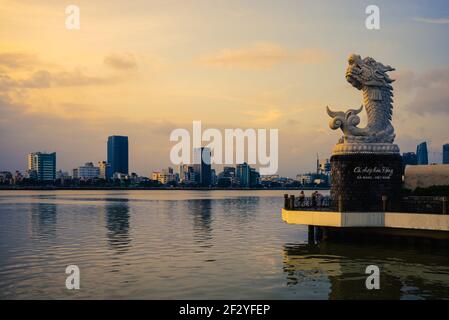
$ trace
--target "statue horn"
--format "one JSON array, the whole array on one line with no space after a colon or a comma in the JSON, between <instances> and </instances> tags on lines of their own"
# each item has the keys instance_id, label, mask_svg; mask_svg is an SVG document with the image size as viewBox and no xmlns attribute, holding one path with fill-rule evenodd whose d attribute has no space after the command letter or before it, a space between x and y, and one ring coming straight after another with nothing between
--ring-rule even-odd
<instances>
[{"instance_id":1,"label":"statue horn","mask_svg":"<svg viewBox=\"0 0 449 320\"><path fill-rule=\"evenodd\" d=\"M337 116L337 113L333 111L330 110L328 106L326 106L326 109L329 116L333 118Z\"/></svg>"},{"instance_id":2,"label":"statue horn","mask_svg":"<svg viewBox=\"0 0 449 320\"><path fill-rule=\"evenodd\" d=\"M353 114L359 114L363 109L363 105L361 105L359 109L355 110L355 113Z\"/></svg>"}]
</instances>

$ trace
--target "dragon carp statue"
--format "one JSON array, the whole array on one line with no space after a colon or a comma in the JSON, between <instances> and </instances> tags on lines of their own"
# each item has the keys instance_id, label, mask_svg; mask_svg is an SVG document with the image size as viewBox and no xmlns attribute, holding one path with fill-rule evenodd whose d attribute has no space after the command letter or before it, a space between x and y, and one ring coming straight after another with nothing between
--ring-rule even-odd
<instances>
[{"instance_id":1,"label":"dragon carp statue","mask_svg":"<svg viewBox=\"0 0 449 320\"><path fill-rule=\"evenodd\" d=\"M333 111L327 107L327 112L331 119L329 125L332 130L341 129L343 134L333 150L331 158L331 186L330 195L334 203L339 203L339 209L345 211L356 211L360 212L390 210L398 207L400 201L403 167L402 158L399 152L399 147L394 143L395 133L391 122L393 107L393 81L387 73L394 70L391 66L380 63L370 57L362 58L358 55L352 53L349 57L345 76L347 81L362 93L363 105L359 108L353 108L346 111ZM365 108L367 114L367 123L365 127L359 127L360 121L359 113Z\"/></svg>"},{"instance_id":2,"label":"dragon carp statue","mask_svg":"<svg viewBox=\"0 0 449 320\"><path fill-rule=\"evenodd\" d=\"M345 112L341 111L333 111L327 107L327 112L331 119L329 125L331 129L335 130L339 128L343 131L343 136L339 141L334 150L333 154L364 153L399 153L399 147L393 143L395 136L394 129L391 123L393 108L393 90L392 83L394 80L390 78L387 72L396 70L388 65L386 66L370 57L362 59L360 55L351 54L348 59L348 66L346 70L346 80L354 87L362 92L363 104L359 109L350 109ZM359 114L364 108L366 109L368 121L366 127L362 128L358 127L360 120Z\"/></svg>"}]
</instances>

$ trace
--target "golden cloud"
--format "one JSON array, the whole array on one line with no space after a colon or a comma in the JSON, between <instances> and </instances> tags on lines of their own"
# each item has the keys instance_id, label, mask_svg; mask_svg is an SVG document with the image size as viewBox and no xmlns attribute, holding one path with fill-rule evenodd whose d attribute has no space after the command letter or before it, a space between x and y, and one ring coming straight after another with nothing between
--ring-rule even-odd
<instances>
[{"instance_id":1,"label":"golden cloud","mask_svg":"<svg viewBox=\"0 0 449 320\"><path fill-rule=\"evenodd\" d=\"M116 54L111 54L106 57L105 56L104 62L106 65L114 69L120 70L124 70L133 69L137 67L137 63L135 58L134 55L130 54L120 54L114 53Z\"/></svg>"},{"instance_id":2,"label":"golden cloud","mask_svg":"<svg viewBox=\"0 0 449 320\"><path fill-rule=\"evenodd\" d=\"M277 120L281 117L282 113L278 108L271 108L267 110L255 111L246 111L242 112L243 114L251 117L251 122L257 124L264 124L271 123Z\"/></svg>"},{"instance_id":3,"label":"golden cloud","mask_svg":"<svg viewBox=\"0 0 449 320\"><path fill-rule=\"evenodd\" d=\"M268 68L280 63L297 63L304 64L319 63L328 60L329 56L327 52L317 49L288 50L276 44L270 43L257 43L246 48L232 49L226 49L206 57L200 59L203 64L209 65L229 67L254 68Z\"/></svg>"}]
</instances>

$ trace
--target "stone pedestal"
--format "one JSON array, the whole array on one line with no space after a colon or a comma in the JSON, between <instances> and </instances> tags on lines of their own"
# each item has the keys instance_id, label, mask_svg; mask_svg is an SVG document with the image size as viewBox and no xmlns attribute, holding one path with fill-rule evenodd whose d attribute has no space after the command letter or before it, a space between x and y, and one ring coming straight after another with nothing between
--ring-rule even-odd
<instances>
[{"instance_id":1,"label":"stone pedestal","mask_svg":"<svg viewBox=\"0 0 449 320\"><path fill-rule=\"evenodd\" d=\"M337 204L340 199L342 200L343 211L382 211L385 203L390 210L397 206L400 198L403 171L402 158L398 153L383 154L381 153L354 153L350 154L334 154L331 158L331 197ZM381 199L384 195L384 201Z\"/></svg>"}]
</instances>

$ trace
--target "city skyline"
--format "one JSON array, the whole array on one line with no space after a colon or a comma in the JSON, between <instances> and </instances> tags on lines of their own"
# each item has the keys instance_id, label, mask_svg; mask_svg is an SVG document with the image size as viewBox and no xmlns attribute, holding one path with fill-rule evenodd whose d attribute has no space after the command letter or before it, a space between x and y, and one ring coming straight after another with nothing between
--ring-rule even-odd
<instances>
[{"instance_id":1,"label":"city skyline","mask_svg":"<svg viewBox=\"0 0 449 320\"><path fill-rule=\"evenodd\" d=\"M32 159L33 156L42 154L46 156L49 155L55 158L55 172L73 172L72 177L78 179L78 172L80 168L85 168L90 169L89 167L98 169L97 175L107 178L112 178L114 173L118 173L126 175L137 173L139 176L152 178L150 177L159 170L165 168L174 168L182 176L182 167L185 166L191 167L201 175L204 165L203 150L207 150L206 158L209 163L211 155L209 148L203 147L194 150L194 155L192 163L177 165L170 163L157 169L150 169L143 173L128 169L128 160L129 156L128 143L128 137L114 135L108 137L106 145L107 145L105 159L113 159L113 139L120 139L114 143L122 144L125 143L125 148L117 150L115 157L122 161L126 160L126 172L120 172L124 170L115 170L109 161L101 160L96 160L98 167L94 167L93 162L84 162L84 166L80 165L70 169L62 168L56 165L56 152L48 153L39 151L33 152L27 154L27 170L33 170ZM402 152L404 164L415 165L424 165L438 163L447 164L449 146L448 142L442 145L438 161L430 161L432 153L435 154L436 152L429 152L427 148L427 141L423 141L416 146L416 152L410 151L406 151ZM211 171L221 169L223 173L226 167L232 167L236 169L240 166L246 164L246 162L241 163L235 163L232 165L207 165ZM317 153L316 164L316 171L319 171L324 165L323 161L329 161L328 157L320 158ZM284 177L290 178L299 175L297 174L313 173L315 170L302 170L298 169L294 175L284 175ZM19 168L14 168L10 171L0 167L0 171L6 171L13 172L17 171L27 173ZM201 164L198 164L199 159L201 159ZM278 172L276 175L283 177ZM420 161L420 156L424 159ZM257 170L257 166L252 168ZM205 179L209 181L211 177ZM118 154L123 151L122 155Z\"/></svg>"},{"instance_id":2,"label":"city skyline","mask_svg":"<svg viewBox=\"0 0 449 320\"><path fill-rule=\"evenodd\" d=\"M7 170L27 167L24 155L33 150L48 150L58 153L59 168L69 170L89 161L105 160L104 136L125 135L130 138L130 169L146 174L152 168L162 168L169 164L170 132L177 128L189 128L192 120L201 120L206 128L279 128L279 174L285 176L313 170L315 154L327 155L340 136L327 127L326 104L336 108L361 105L360 97L342 77L348 55L353 52L391 63L398 70L391 73L394 83L394 125L401 152L414 151L417 144L424 139L428 141L429 162L436 162L447 139L449 70L447 33L449 25L440 21L449 15L445 1L434 1L432 7L421 1L379 1L381 30L367 30L364 23L366 4L355 1L336 6L323 1L305 2L278 1L220 2L216 4L203 1L176 4L164 1L136 1L131 4L115 1L79 1L81 24L80 30L66 30L63 4L48 0L41 0L31 3L15 0L5 0L0 9L0 110L2 117L0 124L0 169ZM122 14L125 10L127 18L125 24Z\"/></svg>"}]
</instances>

